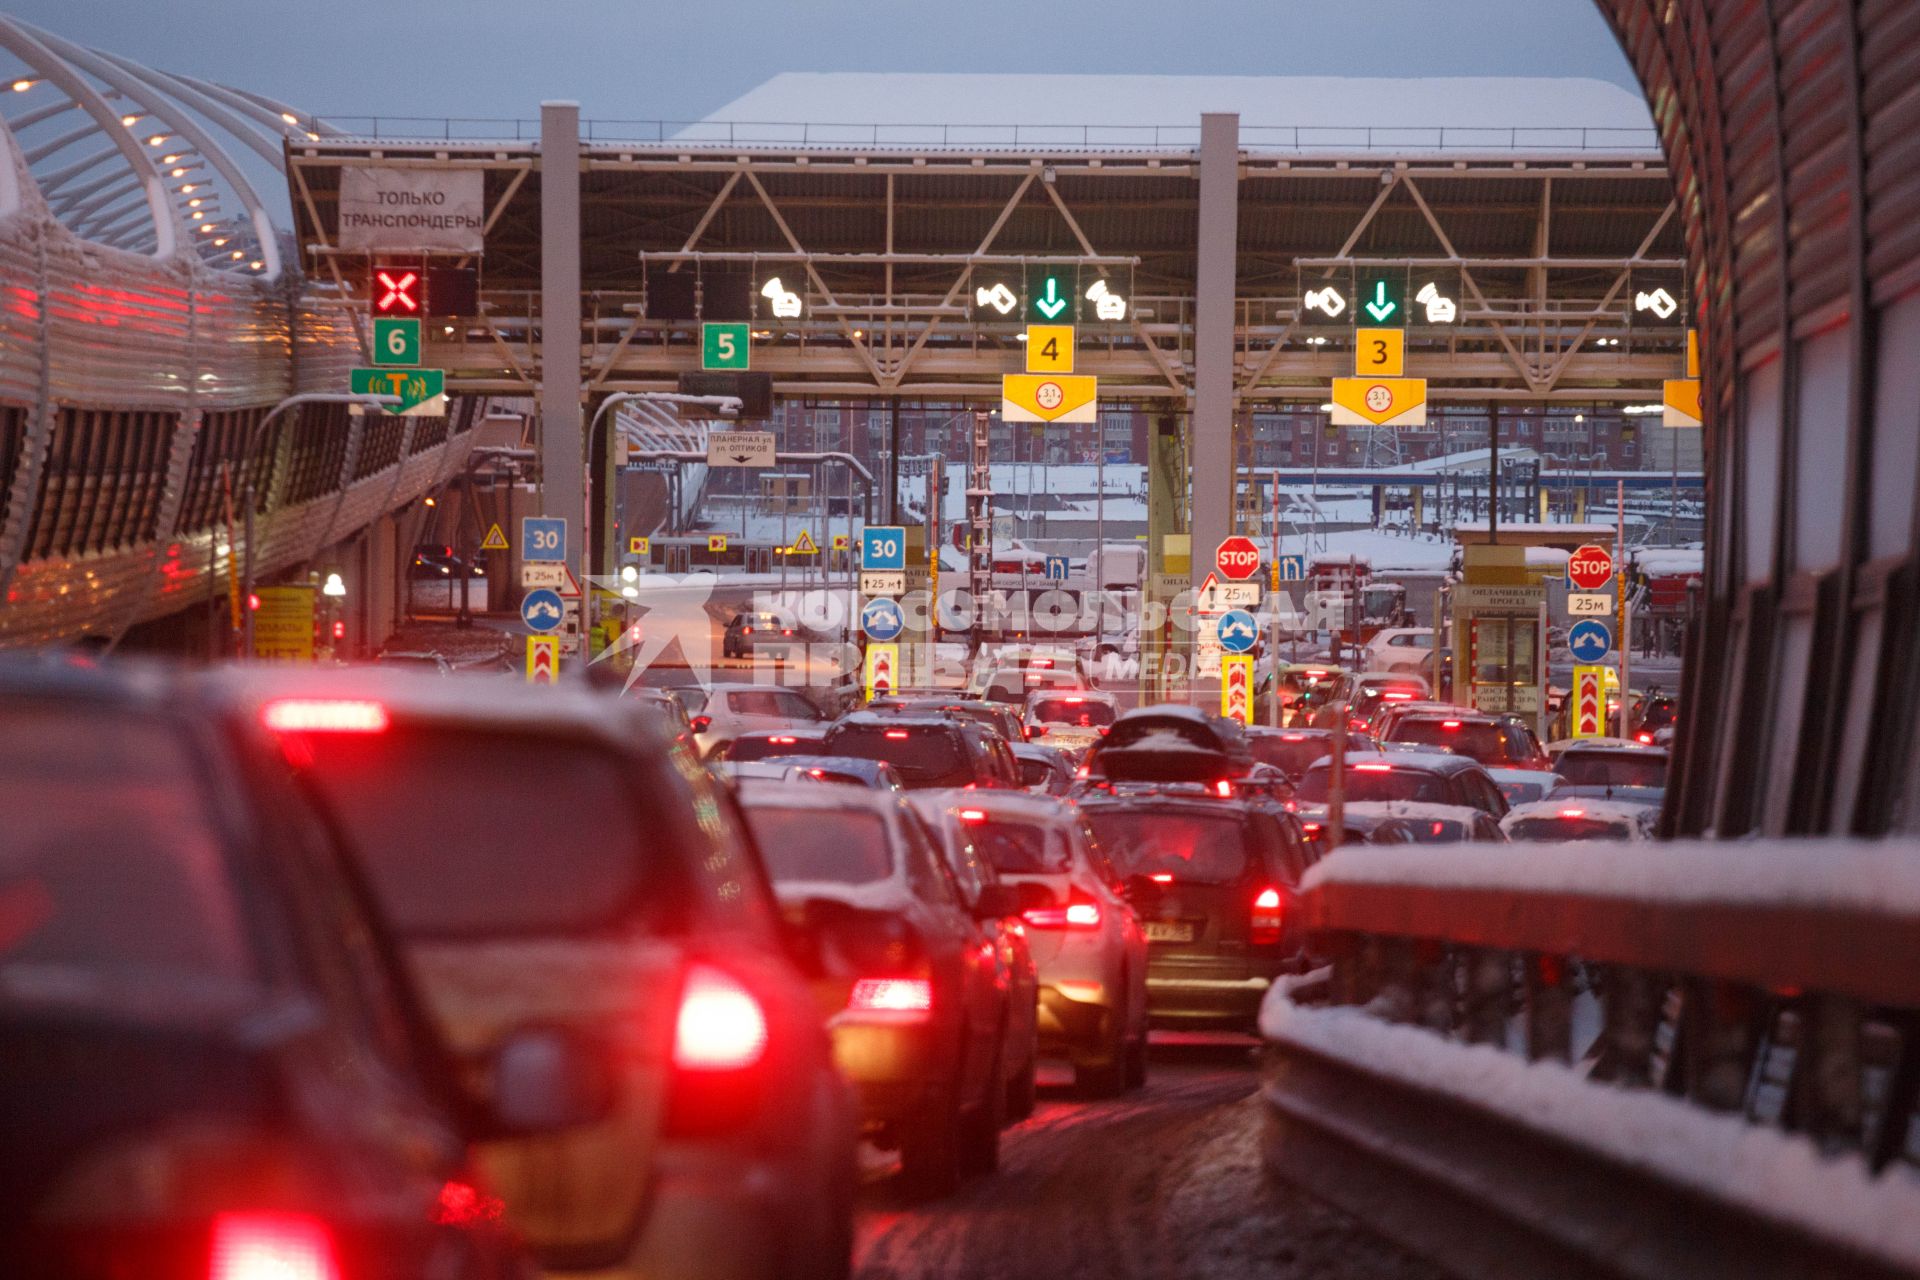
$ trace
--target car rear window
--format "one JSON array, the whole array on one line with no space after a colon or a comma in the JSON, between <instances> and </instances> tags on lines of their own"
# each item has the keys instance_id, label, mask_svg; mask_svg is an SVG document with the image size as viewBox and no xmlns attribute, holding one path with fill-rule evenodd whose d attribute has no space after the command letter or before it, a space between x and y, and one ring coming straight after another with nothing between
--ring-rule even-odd
<instances>
[{"instance_id":1,"label":"car rear window","mask_svg":"<svg viewBox=\"0 0 1920 1280\"><path fill-rule=\"evenodd\" d=\"M1459 720L1407 718L1395 725L1390 735L1391 741L1443 747L1455 753L1483 763L1501 763L1516 756L1509 748L1506 732L1497 724Z\"/></svg>"},{"instance_id":2,"label":"car rear window","mask_svg":"<svg viewBox=\"0 0 1920 1280\"><path fill-rule=\"evenodd\" d=\"M374 733L309 733L288 739L289 756L311 777L343 825L384 906L402 933L432 935L566 932L612 925L639 903L642 889L657 876L658 857L646 834L660 825L643 812L617 754L563 737L415 726Z\"/></svg>"},{"instance_id":3,"label":"car rear window","mask_svg":"<svg viewBox=\"0 0 1920 1280\"><path fill-rule=\"evenodd\" d=\"M1245 875L1250 855L1247 828L1237 813L1226 812L1216 815L1187 812L1156 812L1118 806L1089 810L1088 818L1102 847L1121 875L1171 875L1175 881L1208 884L1223 884L1237 882Z\"/></svg>"},{"instance_id":4,"label":"car rear window","mask_svg":"<svg viewBox=\"0 0 1920 1280\"><path fill-rule=\"evenodd\" d=\"M1070 855L1061 833L1039 824L991 818L983 821L970 821L966 824L976 850L1001 874L1034 874L1064 872L1069 869Z\"/></svg>"},{"instance_id":5,"label":"car rear window","mask_svg":"<svg viewBox=\"0 0 1920 1280\"><path fill-rule=\"evenodd\" d=\"M1062 724L1079 727L1097 727L1111 725L1115 718L1115 709L1104 701L1065 695L1035 700L1030 710L1030 719L1039 723Z\"/></svg>"},{"instance_id":6,"label":"car rear window","mask_svg":"<svg viewBox=\"0 0 1920 1280\"><path fill-rule=\"evenodd\" d=\"M732 762L748 762L816 752L821 745L818 737L781 734L768 735L748 735L733 740L725 745L720 753L720 759Z\"/></svg>"},{"instance_id":7,"label":"car rear window","mask_svg":"<svg viewBox=\"0 0 1920 1280\"><path fill-rule=\"evenodd\" d=\"M891 876L893 860L885 824L878 815L866 812L753 804L747 808L747 821L755 836L770 876L776 882L821 882L855 885L883 880Z\"/></svg>"},{"instance_id":8,"label":"car rear window","mask_svg":"<svg viewBox=\"0 0 1920 1280\"><path fill-rule=\"evenodd\" d=\"M1452 800L1444 780L1438 775L1397 765L1369 763L1348 766L1345 771L1345 799L1350 802L1405 801L1448 803ZM1311 801L1324 801L1329 797L1330 769L1327 765L1316 765L1308 770L1298 787L1298 798Z\"/></svg>"},{"instance_id":9,"label":"car rear window","mask_svg":"<svg viewBox=\"0 0 1920 1280\"><path fill-rule=\"evenodd\" d=\"M1520 818L1506 827L1508 838L1514 841L1556 841L1621 840L1629 838L1627 823L1584 817L1543 817Z\"/></svg>"},{"instance_id":10,"label":"car rear window","mask_svg":"<svg viewBox=\"0 0 1920 1280\"><path fill-rule=\"evenodd\" d=\"M1019 758L1017 762L1022 786L1033 787L1050 785L1054 781L1055 775L1053 767L1047 761L1028 758Z\"/></svg>"},{"instance_id":11,"label":"car rear window","mask_svg":"<svg viewBox=\"0 0 1920 1280\"><path fill-rule=\"evenodd\" d=\"M258 974L230 864L204 788L203 766L165 724L136 714L22 704L0 709L0 908L0 1004L24 1001L92 1004L126 999L142 991L198 992L208 997L251 989Z\"/></svg>"},{"instance_id":12,"label":"car rear window","mask_svg":"<svg viewBox=\"0 0 1920 1280\"><path fill-rule=\"evenodd\" d=\"M1667 762L1664 756L1623 752L1570 751L1562 755L1554 768L1569 786L1665 787Z\"/></svg>"},{"instance_id":13,"label":"car rear window","mask_svg":"<svg viewBox=\"0 0 1920 1280\"><path fill-rule=\"evenodd\" d=\"M834 731L827 740L830 754L887 761L908 787L926 787L950 780L969 781L972 773L965 745L957 731L943 726L846 725Z\"/></svg>"},{"instance_id":14,"label":"car rear window","mask_svg":"<svg viewBox=\"0 0 1920 1280\"><path fill-rule=\"evenodd\" d=\"M1279 769L1291 777L1299 777L1312 763L1329 754L1330 748L1328 740L1317 736L1280 734L1249 735L1250 746L1256 761Z\"/></svg>"}]
</instances>

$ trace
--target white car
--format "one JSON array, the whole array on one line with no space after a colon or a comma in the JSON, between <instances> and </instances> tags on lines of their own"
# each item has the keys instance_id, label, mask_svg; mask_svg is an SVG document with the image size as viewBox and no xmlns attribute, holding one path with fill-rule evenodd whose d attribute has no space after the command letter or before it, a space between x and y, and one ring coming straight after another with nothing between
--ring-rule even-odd
<instances>
[{"instance_id":1,"label":"white car","mask_svg":"<svg viewBox=\"0 0 1920 1280\"><path fill-rule=\"evenodd\" d=\"M1424 674L1435 643L1433 628L1389 628L1378 632L1365 646L1366 666L1369 670Z\"/></svg>"},{"instance_id":2,"label":"white car","mask_svg":"<svg viewBox=\"0 0 1920 1280\"><path fill-rule=\"evenodd\" d=\"M1057 736L1090 745L1119 715L1118 699L1113 694L1082 688L1067 690L1043 690L1028 694L1023 715L1024 736L1029 739Z\"/></svg>"},{"instance_id":3,"label":"white car","mask_svg":"<svg viewBox=\"0 0 1920 1280\"><path fill-rule=\"evenodd\" d=\"M1659 812L1642 804L1580 796L1537 801L1513 807L1500 823L1511 841L1608 841L1643 842L1652 840Z\"/></svg>"},{"instance_id":4,"label":"white car","mask_svg":"<svg viewBox=\"0 0 1920 1280\"><path fill-rule=\"evenodd\" d=\"M1084 659L1069 649L1021 645L1008 645L989 655L983 655L968 685L968 697L1020 704L1032 691L1054 689L1089 689L1092 684L1092 673Z\"/></svg>"},{"instance_id":5,"label":"white car","mask_svg":"<svg viewBox=\"0 0 1920 1280\"><path fill-rule=\"evenodd\" d=\"M1039 1031L1041 1053L1070 1058L1080 1091L1107 1096L1146 1082L1148 944L1140 920L1122 892L1121 879L1077 808L1055 798L1001 791L974 791L937 797L967 829L975 849L997 870L1003 883L1043 885L1052 895L1051 905L1022 913L1028 941L1038 971Z\"/></svg>"},{"instance_id":6,"label":"white car","mask_svg":"<svg viewBox=\"0 0 1920 1280\"><path fill-rule=\"evenodd\" d=\"M690 713L690 724L698 750L703 758L712 756L718 749L742 734L824 723L830 718L796 690L753 684L715 684L697 710Z\"/></svg>"}]
</instances>

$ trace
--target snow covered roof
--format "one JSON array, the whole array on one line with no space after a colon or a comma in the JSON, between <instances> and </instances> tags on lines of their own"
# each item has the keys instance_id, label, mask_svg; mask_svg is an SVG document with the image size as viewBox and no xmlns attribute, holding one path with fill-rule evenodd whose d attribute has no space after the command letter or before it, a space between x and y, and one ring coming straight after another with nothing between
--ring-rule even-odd
<instances>
[{"instance_id":1,"label":"snow covered roof","mask_svg":"<svg viewBox=\"0 0 1920 1280\"><path fill-rule=\"evenodd\" d=\"M700 140L703 125L864 126L842 136L810 128L811 142L967 146L1194 146L1202 112L1238 112L1244 145L1251 149L1561 149L1580 146L1653 152L1658 147L1648 106L1640 94L1603 80L1565 77L1469 77L1387 78L831 72L786 72L725 104L682 133L687 140ZM763 141L799 140L771 134Z\"/></svg>"}]
</instances>

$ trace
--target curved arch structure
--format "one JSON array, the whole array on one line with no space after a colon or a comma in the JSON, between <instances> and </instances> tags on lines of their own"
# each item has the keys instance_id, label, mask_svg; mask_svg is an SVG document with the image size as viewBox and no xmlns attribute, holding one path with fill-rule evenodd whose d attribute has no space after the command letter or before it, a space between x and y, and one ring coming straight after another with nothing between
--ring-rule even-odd
<instances>
[{"instance_id":1,"label":"curved arch structure","mask_svg":"<svg viewBox=\"0 0 1920 1280\"><path fill-rule=\"evenodd\" d=\"M1913 6L1874 0L1809 0L1761 5L1739 0L1600 0L1644 84L1664 143L1686 232L1706 376L1709 558L1704 616L1692 643L1679 779L1669 819L1681 833L1881 832L1920 826L1913 728L1920 701L1920 279L1920 96L1913 87L1920 33Z\"/></svg>"},{"instance_id":2,"label":"curved arch structure","mask_svg":"<svg viewBox=\"0 0 1920 1280\"><path fill-rule=\"evenodd\" d=\"M256 429L276 403L299 391L345 391L350 366L363 362L353 320L336 291L302 280L284 207L285 143L331 136L328 123L270 98L148 68L0 15L0 647L123 634L131 626L229 590L248 484L257 492L255 561L263 578L306 561L461 470L475 403L446 418L356 418L331 405L282 415L264 435Z\"/></svg>"}]
</instances>

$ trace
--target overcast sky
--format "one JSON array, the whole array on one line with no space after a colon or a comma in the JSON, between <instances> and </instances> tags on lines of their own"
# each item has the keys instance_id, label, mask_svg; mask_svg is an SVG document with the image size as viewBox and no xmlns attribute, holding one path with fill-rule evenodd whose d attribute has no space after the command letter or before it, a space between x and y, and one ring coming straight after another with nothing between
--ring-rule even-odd
<instances>
[{"instance_id":1,"label":"overcast sky","mask_svg":"<svg viewBox=\"0 0 1920 1280\"><path fill-rule=\"evenodd\" d=\"M577 99L589 118L696 120L781 71L1107 72L1184 74L1473 75L1589 76L1636 88L1631 71L1591 0L865 0L334 0L296 4L273 0L13 0L9 12L62 35L157 66L261 91L322 114L532 118L542 98ZM876 101L861 123L885 120L886 103Z\"/></svg>"}]
</instances>

